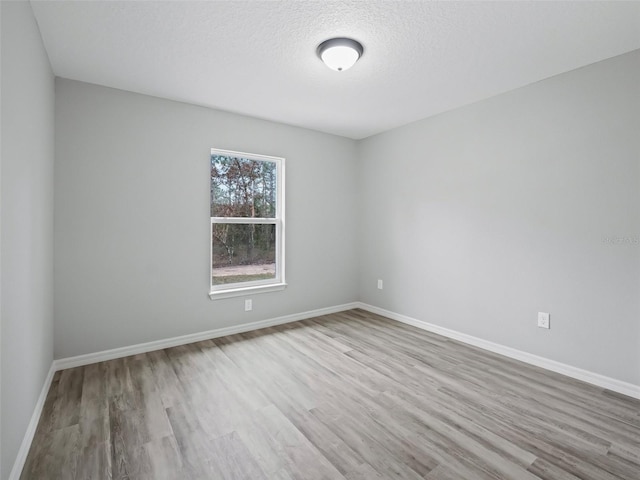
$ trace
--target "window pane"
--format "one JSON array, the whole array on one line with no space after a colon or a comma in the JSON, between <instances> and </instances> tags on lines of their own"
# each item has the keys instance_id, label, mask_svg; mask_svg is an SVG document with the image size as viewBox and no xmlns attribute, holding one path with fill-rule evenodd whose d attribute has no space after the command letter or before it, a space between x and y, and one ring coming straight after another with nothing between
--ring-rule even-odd
<instances>
[{"instance_id":1,"label":"window pane","mask_svg":"<svg viewBox=\"0 0 640 480\"><path fill-rule=\"evenodd\" d=\"M251 217L274 218L276 213L277 166L275 162L255 160L232 156L211 154L211 217Z\"/></svg>"},{"instance_id":2,"label":"window pane","mask_svg":"<svg viewBox=\"0 0 640 480\"><path fill-rule=\"evenodd\" d=\"M276 275L276 224L226 224L214 223L212 227L212 285L235 283L270 279L274 279Z\"/></svg>"}]
</instances>

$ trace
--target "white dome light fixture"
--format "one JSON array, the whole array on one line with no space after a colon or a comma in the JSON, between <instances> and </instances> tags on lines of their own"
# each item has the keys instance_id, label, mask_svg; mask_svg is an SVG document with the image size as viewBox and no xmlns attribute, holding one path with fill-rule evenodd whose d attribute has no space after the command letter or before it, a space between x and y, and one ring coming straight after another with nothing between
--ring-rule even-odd
<instances>
[{"instance_id":1,"label":"white dome light fixture","mask_svg":"<svg viewBox=\"0 0 640 480\"><path fill-rule=\"evenodd\" d=\"M317 53L321 60L331 69L337 71L345 71L353 66L363 54L363 46L355 40L348 38L333 38L325 41L320 44L317 49Z\"/></svg>"}]
</instances>

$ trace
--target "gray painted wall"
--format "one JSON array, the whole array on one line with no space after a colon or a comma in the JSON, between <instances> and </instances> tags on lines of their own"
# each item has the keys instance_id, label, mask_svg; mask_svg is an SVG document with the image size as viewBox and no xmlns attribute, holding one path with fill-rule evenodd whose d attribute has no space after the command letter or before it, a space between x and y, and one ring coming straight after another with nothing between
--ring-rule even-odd
<instances>
[{"instance_id":1,"label":"gray painted wall","mask_svg":"<svg viewBox=\"0 0 640 480\"><path fill-rule=\"evenodd\" d=\"M53 170L54 148L54 79L29 2L0 2L2 12L1 43L2 127L0 204L1 238L0 243L2 316L1 359L1 407L0 411L2 459L1 479L8 477L53 358Z\"/></svg>"},{"instance_id":2,"label":"gray painted wall","mask_svg":"<svg viewBox=\"0 0 640 480\"><path fill-rule=\"evenodd\" d=\"M355 143L348 139L185 104L58 78L56 84L55 261L55 357L59 358L150 341L351 302L357 299L356 209L357 205ZM285 291L253 295L253 312L244 312L243 297L213 301L209 299L209 153L211 147L286 157L286 275L289 286Z\"/></svg>"},{"instance_id":3,"label":"gray painted wall","mask_svg":"<svg viewBox=\"0 0 640 480\"><path fill-rule=\"evenodd\" d=\"M640 61L638 50L507 93L481 102L366 139L359 144L361 183L361 299L368 303L438 325L632 383L640 385ZM537 311L551 312L551 331L536 328ZM384 290L376 290L377 278L384 279Z\"/></svg>"}]
</instances>

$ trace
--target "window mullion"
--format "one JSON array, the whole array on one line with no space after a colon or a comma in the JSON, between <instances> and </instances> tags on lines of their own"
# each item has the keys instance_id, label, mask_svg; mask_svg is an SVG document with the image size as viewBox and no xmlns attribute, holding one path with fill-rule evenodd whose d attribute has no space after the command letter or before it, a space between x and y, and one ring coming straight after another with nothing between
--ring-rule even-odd
<instances>
[{"instance_id":1,"label":"window mullion","mask_svg":"<svg viewBox=\"0 0 640 480\"><path fill-rule=\"evenodd\" d=\"M218 223L241 224L277 224L280 220L276 218L266 218L244 217L211 217L211 223Z\"/></svg>"}]
</instances>

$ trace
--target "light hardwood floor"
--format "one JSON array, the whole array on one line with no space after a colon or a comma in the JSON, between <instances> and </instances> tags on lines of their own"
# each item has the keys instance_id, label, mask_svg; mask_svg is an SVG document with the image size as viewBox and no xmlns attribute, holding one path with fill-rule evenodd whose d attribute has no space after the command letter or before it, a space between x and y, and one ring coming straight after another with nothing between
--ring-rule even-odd
<instances>
[{"instance_id":1,"label":"light hardwood floor","mask_svg":"<svg viewBox=\"0 0 640 480\"><path fill-rule=\"evenodd\" d=\"M640 402L578 381L493 354L359 310L355 310L272 328L163 350L57 372L21 479L252 479L350 479L426 479L430 480L537 479L640 479Z\"/></svg>"}]
</instances>

